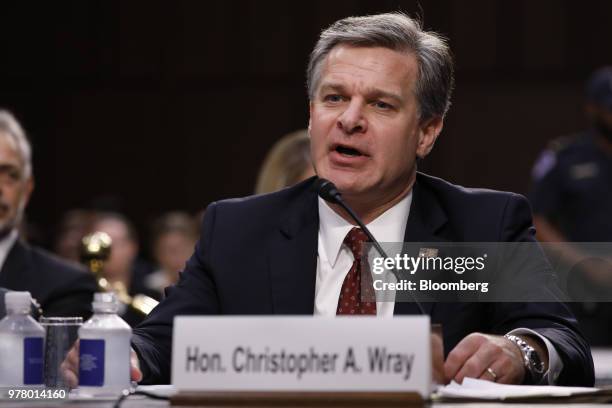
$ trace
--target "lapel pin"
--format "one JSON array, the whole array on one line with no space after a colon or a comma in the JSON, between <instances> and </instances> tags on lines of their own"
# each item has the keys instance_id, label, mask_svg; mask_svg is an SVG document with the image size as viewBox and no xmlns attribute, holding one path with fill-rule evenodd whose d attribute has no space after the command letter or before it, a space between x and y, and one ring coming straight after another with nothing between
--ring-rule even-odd
<instances>
[{"instance_id":1,"label":"lapel pin","mask_svg":"<svg viewBox=\"0 0 612 408\"><path fill-rule=\"evenodd\" d=\"M436 248L420 248L418 256L420 257L429 258L434 258L438 256L438 249Z\"/></svg>"}]
</instances>

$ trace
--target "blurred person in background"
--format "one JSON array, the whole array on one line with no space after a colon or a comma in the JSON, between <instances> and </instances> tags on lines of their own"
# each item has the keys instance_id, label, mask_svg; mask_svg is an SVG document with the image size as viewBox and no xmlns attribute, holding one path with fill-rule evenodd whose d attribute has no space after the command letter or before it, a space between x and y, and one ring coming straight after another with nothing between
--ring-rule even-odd
<instances>
[{"instance_id":1,"label":"blurred person in background","mask_svg":"<svg viewBox=\"0 0 612 408\"><path fill-rule=\"evenodd\" d=\"M124 285L130 295L141 293L158 299L159 295L147 289L144 284L145 277L152 272L152 267L146 262L139 258L139 240L135 229L132 223L123 214L108 212L102 212L96 214L93 222L91 232L104 232L108 234L112 241L110 256L104 263L103 272L104 277L111 283L120 283Z\"/></svg>"},{"instance_id":2,"label":"blurred person in background","mask_svg":"<svg viewBox=\"0 0 612 408\"><path fill-rule=\"evenodd\" d=\"M54 250L57 255L65 259L74 263L80 263L80 256L83 237L90 231L93 218L93 212L83 209L73 209L68 211L63 215L59 225L54 245Z\"/></svg>"},{"instance_id":3,"label":"blurred person in background","mask_svg":"<svg viewBox=\"0 0 612 408\"><path fill-rule=\"evenodd\" d=\"M287 134L275 143L267 155L263 163L258 176L255 193L260 194L274 192L293 185L310 177L315 175L310 154L310 141L307 129L303 129Z\"/></svg>"},{"instance_id":4,"label":"blurred person in background","mask_svg":"<svg viewBox=\"0 0 612 408\"><path fill-rule=\"evenodd\" d=\"M24 211L34 187L31 158L31 146L20 124L8 111L0 110L0 287L17 291L29 291L40 305L45 316L81 316L87 319L91 313L91 302L97 286L93 276L82 269L76 267L41 249L27 244L20 239L18 231L24 215Z\"/></svg>"},{"instance_id":5,"label":"blurred person in background","mask_svg":"<svg viewBox=\"0 0 612 408\"><path fill-rule=\"evenodd\" d=\"M109 235L112 241L110 255L104 263L102 270L103 275L113 287L122 285L129 296L141 294L160 300L159 292L146 288L145 283L146 276L152 272L152 267L146 262L139 258L139 245L137 233L132 223L122 214L111 212L101 212L96 214L90 233L97 232L104 232ZM122 318L133 327L139 324L146 316L128 307L123 307L119 312Z\"/></svg>"},{"instance_id":6,"label":"blurred person in background","mask_svg":"<svg viewBox=\"0 0 612 408\"><path fill-rule=\"evenodd\" d=\"M590 126L586 131L553 140L541 154L533 169L533 187L530 198L533 207L537 236L540 241L555 242L612 242L612 67L605 67L595 72L587 82L585 109ZM587 337L593 345L612 345L612 304L588 302L574 304L575 312ZM567 282L570 287L585 286L600 289L607 288L612 295L612 270L603 264L604 268L587 268L572 270ZM575 265L588 254L575 245L563 244L561 255L567 265Z\"/></svg>"},{"instance_id":7,"label":"blurred person in background","mask_svg":"<svg viewBox=\"0 0 612 408\"><path fill-rule=\"evenodd\" d=\"M178 281L179 272L183 270L186 262L193 252L198 237L196 221L189 214L182 212L170 212L159 217L154 223L152 229L152 255L157 265L158 269L154 272L145 278L145 284L149 289L157 291L160 297L163 297L164 289Z\"/></svg>"}]
</instances>

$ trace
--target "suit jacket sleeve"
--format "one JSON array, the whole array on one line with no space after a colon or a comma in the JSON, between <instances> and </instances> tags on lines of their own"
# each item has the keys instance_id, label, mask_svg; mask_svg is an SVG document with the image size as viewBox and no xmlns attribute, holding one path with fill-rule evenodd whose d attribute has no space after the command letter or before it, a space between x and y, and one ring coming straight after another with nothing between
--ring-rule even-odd
<instances>
[{"instance_id":1,"label":"suit jacket sleeve","mask_svg":"<svg viewBox=\"0 0 612 408\"><path fill-rule=\"evenodd\" d=\"M541 303L492 303L490 310L492 314L492 321L496 322L494 332L504 334L519 326L534 330L551 341L562 360L564 367L556 383L560 385L573 385L594 386L594 371L592 358L589 345L580 331L576 319L566 305L551 298L551 302ZM535 229L532 225L531 212L528 202L524 197L513 194L508 200L500 231L500 242L535 242ZM539 295L540 298L554 296L555 287L546 286L546 279L534 279L530 285L536 290L547 291ZM519 269L531 273L525 262ZM531 259L544 259L544 254L540 256ZM542 273L540 265L536 265ZM535 278L532 274L527 278Z\"/></svg>"},{"instance_id":2,"label":"suit jacket sleeve","mask_svg":"<svg viewBox=\"0 0 612 408\"><path fill-rule=\"evenodd\" d=\"M184 270L181 274L177 284L166 289L166 297L133 332L132 345L138 356L141 369L143 373L143 384L164 384L170 383L170 367L172 343L172 330L174 316L183 315L198 315L217 314L221 312L218 301L213 277L211 273L210 262L213 244L212 237L215 226L216 204L214 203L207 208L203 222L200 239L197 244L193 255L188 261Z\"/></svg>"}]
</instances>

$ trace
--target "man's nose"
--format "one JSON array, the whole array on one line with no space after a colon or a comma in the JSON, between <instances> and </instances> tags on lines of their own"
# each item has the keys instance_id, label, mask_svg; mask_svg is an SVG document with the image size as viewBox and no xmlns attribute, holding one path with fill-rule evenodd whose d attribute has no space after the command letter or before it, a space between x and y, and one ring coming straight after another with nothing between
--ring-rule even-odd
<instances>
[{"instance_id":1,"label":"man's nose","mask_svg":"<svg viewBox=\"0 0 612 408\"><path fill-rule=\"evenodd\" d=\"M347 134L362 133L367 131L367 122L364 116L363 106L361 100L353 99L347 107L345 111L340 115L337 122L337 126Z\"/></svg>"}]
</instances>

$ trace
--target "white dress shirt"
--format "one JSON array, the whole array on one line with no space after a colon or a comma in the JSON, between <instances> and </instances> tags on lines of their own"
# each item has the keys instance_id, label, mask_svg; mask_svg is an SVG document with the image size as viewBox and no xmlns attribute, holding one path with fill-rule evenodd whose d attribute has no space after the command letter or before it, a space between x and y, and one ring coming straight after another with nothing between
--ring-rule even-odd
<instances>
[{"instance_id":1,"label":"white dress shirt","mask_svg":"<svg viewBox=\"0 0 612 408\"><path fill-rule=\"evenodd\" d=\"M5 238L0 240L0 272L3 267L8 254L12 248L18 237L18 231L14 228Z\"/></svg>"},{"instance_id":2,"label":"white dress shirt","mask_svg":"<svg viewBox=\"0 0 612 408\"><path fill-rule=\"evenodd\" d=\"M318 199L319 216L318 251L314 314L324 316L335 316L342 284L353 263L354 259L352 252L343 242L347 234L354 226L345 220L329 207L323 199ZM405 198L367 225L368 229L379 242L403 242L412 198L412 191ZM377 316L392 317L395 303L391 301L377 302Z\"/></svg>"},{"instance_id":3,"label":"white dress shirt","mask_svg":"<svg viewBox=\"0 0 612 408\"><path fill-rule=\"evenodd\" d=\"M343 242L347 234L354 226L336 213L323 199L318 198L319 223L314 315L331 317L336 315L337 306L342 284L353 263L354 259L352 252ZM373 236L380 242L403 242L412 199L412 191L406 197L367 225ZM545 337L532 330L524 328L517 328L508 333L516 335L532 335L540 339L546 346L549 358L549 368L542 381L545 384L554 384L563 368L563 364L553 344ZM395 302L391 301L377 302L377 316L387 318L393 317Z\"/></svg>"}]
</instances>

